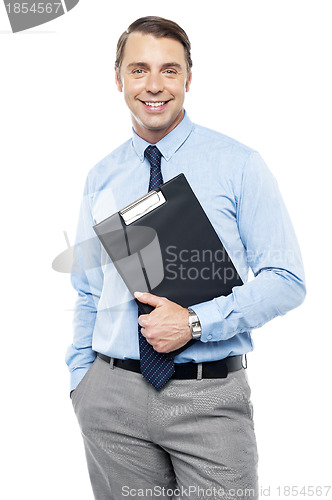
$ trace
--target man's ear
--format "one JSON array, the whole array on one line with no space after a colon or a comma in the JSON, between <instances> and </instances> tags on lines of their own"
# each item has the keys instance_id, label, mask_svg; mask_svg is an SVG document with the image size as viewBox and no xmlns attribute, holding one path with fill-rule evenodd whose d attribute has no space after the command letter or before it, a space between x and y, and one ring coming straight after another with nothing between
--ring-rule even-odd
<instances>
[{"instance_id":1,"label":"man's ear","mask_svg":"<svg viewBox=\"0 0 332 500\"><path fill-rule=\"evenodd\" d=\"M190 73L187 79L186 85L185 89L187 93L190 89L190 87L192 79L192 73L190 70Z\"/></svg>"},{"instance_id":2,"label":"man's ear","mask_svg":"<svg viewBox=\"0 0 332 500\"><path fill-rule=\"evenodd\" d=\"M120 75L120 69L116 67L115 68L115 82L118 90L121 92L123 91L123 88Z\"/></svg>"}]
</instances>

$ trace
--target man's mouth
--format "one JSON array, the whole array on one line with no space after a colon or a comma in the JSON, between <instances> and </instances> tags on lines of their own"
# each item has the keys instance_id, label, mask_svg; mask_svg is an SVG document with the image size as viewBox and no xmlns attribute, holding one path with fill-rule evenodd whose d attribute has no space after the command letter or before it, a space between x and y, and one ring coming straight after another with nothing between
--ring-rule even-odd
<instances>
[{"instance_id":1,"label":"man's mouth","mask_svg":"<svg viewBox=\"0 0 332 500\"><path fill-rule=\"evenodd\" d=\"M159 107L165 104L167 102L165 101L160 101L156 102L152 101L153 102L146 101L143 103L149 106L155 107Z\"/></svg>"},{"instance_id":2,"label":"man's mouth","mask_svg":"<svg viewBox=\"0 0 332 500\"><path fill-rule=\"evenodd\" d=\"M141 101L145 106L151 109L163 109L168 102L169 101Z\"/></svg>"}]
</instances>

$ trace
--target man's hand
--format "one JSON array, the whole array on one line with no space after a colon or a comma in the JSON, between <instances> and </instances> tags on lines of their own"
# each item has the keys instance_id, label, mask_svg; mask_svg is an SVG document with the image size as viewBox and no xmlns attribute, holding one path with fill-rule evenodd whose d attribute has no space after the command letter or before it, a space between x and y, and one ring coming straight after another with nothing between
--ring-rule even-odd
<instances>
[{"instance_id":1,"label":"man's hand","mask_svg":"<svg viewBox=\"0 0 332 500\"><path fill-rule=\"evenodd\" d=\"M184 308L177 304L165 298L156 296L149 293L145 293L135 292L135 298L144 303L151 305L156 308L149 314L139 315L138 322L141 327L142 334L158 353L167 353L173 351L185 345L192 337L189 325L189 314L188 309Z\"/></svg>"}]
</instances>

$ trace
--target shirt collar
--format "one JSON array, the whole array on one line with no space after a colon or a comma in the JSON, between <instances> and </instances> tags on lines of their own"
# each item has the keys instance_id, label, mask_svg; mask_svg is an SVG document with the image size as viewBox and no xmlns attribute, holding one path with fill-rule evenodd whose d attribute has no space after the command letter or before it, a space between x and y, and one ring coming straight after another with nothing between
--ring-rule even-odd
<instances>
[{"instance_id":1,"label":"shirt collar","mask_svg":"<svg viewBox=\"0 0 332 500\"><path fill-rule=\"evenodd\" d=\"M188 116L186 112L184 112L184 116L180 123L168 134L155 144L158 148L166 161L169 161L173 155L185 141L191 133L193 126L193 124ZM144 150L151 144L146 141L137 135L133 129L133 139L132 141L134 149L140 160L142 163L144 160Z\"/></svg>"}]
</instances>

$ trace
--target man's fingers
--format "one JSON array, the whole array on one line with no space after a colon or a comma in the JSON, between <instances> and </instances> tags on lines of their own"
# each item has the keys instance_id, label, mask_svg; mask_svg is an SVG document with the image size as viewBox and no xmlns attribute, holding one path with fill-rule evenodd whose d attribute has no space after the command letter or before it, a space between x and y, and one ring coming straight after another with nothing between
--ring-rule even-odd
<instances>
[{"instance_id":1,"label":"man's fingers","mask_svg":"<svg viewBox=\"0 0 332 500\"><path fill-rule=\"evenodd\" d=\"M149 315L145 314L138 316L138 323L141 327L145 327L146 325L146 320L147 320Z\"/></svg>"},{"instance_id":2,"label":"man's fingers","mask_svg":"<svg viewBox=\"0 0 332 500\"><path fill-rule=\"evenodd\" d=\"M135 298L139 300L140 302L148 304L152 306L152 307L156 307L160 306L163 302L163 298L157 296L147 292L144 293L140 292L135 292L134 294Z\"/></svg>"}]
</instances>

